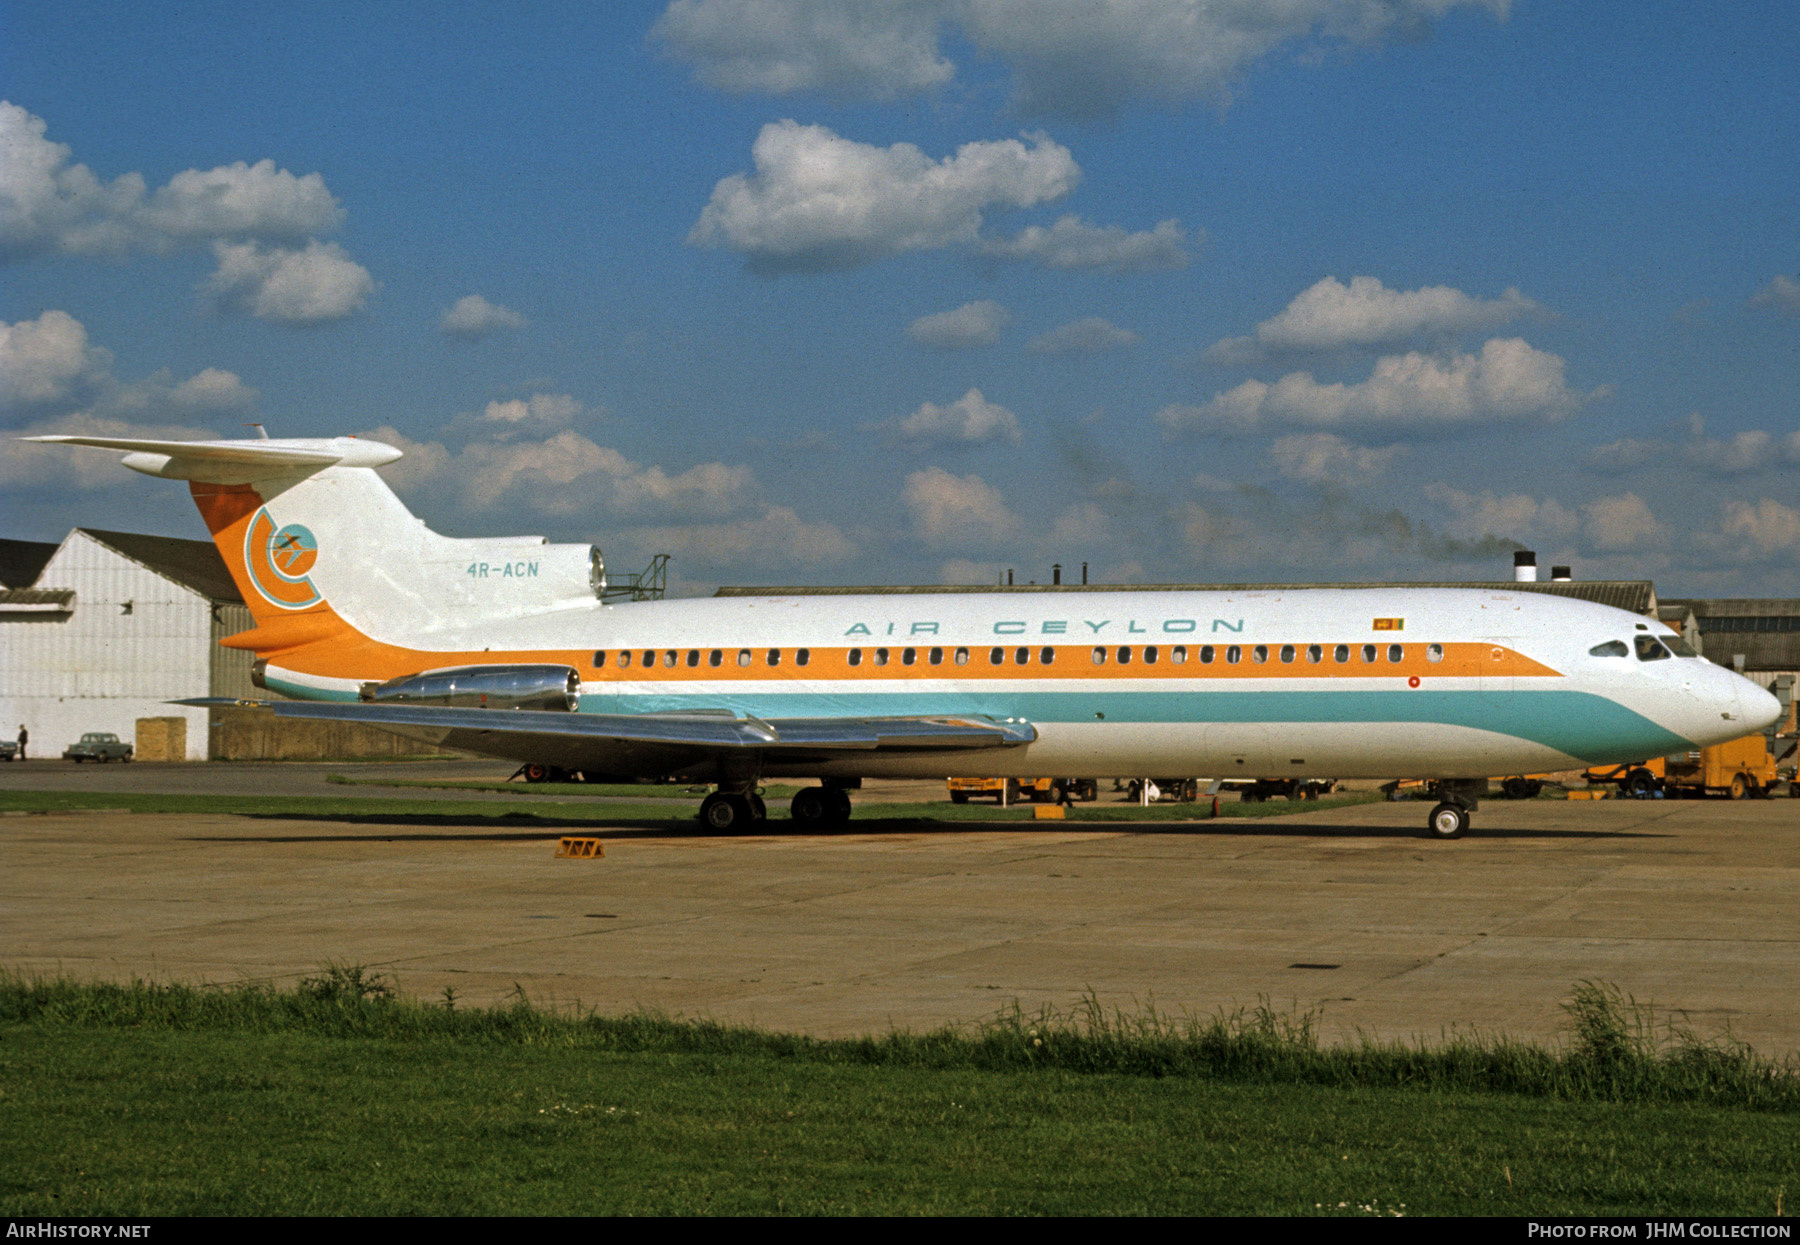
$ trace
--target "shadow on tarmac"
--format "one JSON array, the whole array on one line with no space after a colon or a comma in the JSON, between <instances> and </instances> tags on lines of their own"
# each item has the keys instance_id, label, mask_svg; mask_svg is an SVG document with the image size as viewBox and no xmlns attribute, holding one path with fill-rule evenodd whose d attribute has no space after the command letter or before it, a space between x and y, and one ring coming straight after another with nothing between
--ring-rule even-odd
<instances>
[{"instance_id":1,"label":"shadow on tarmac","mask_svg":"<svg viewBox=\"0 0 1800 1245\"><path fill-rule=\"evenodd\" d=\"M1432 836L1419 825L1293 825L1271 818L1225 818L1186 822L1069 821L1053 822L984 820L956 822L935 819L860 817L840 825L808 828L774 819L751 831L718 835L703 828L692 817L594 820L547 817L515 811L500 816L413 814L240 814L250 820L325 823L338 826L407 828L411 833L220 835L188 836L188 841L228 843L389 842L516 842L551 841L570 834L620 841L673 838L718 840L775 838L816 839L882 835L943 836L981 832L1051 833L1072 831L1148 836L1263 838L1268 839L1387 839L1432 840ZM1491 828L1471 828L1472 839L1578 841L1596 838L1647 839L1670 837L1663 833L1634 830Z\"/></svg>"}]
</instances>

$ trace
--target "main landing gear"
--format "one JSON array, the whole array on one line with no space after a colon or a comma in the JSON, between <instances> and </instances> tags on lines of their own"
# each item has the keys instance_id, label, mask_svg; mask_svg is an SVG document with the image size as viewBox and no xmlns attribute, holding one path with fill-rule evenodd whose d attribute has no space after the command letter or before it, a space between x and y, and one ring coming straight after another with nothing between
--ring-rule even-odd
<instances>
[{"instance_id":1,"label":"main landing gear","mask_svg":"<svg viewBox=\"0 0 1800 1245\"><path fill-rule=\"evenodd\" d=\"M749 786L733 789L721 788L704 799L697 818L708 832L719 834L746 832L767 821L767 810L763 799ZM797 828L808 829L841 825L849 820L852 810L850 796L843 785L832 784L805 788L795 795L790 806L790 815Z\"/></svg>"}]
</instances>

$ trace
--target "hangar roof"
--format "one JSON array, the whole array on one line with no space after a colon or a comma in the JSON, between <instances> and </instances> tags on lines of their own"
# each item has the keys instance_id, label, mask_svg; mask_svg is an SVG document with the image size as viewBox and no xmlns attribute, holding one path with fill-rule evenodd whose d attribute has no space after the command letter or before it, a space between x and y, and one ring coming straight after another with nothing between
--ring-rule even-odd
<instances>
[{"instance_id":1,"label":"hangar roof","mask_svg":"<svg viewBox=\"0 0 1800 1245\"><path fill-rule=\"evenodd\" d=\"M1800 599L1768 598L1686 598L1667 601L1692 609L1708 658L1729 666L1737 655L1743 655L1745 670L1800 671Z\"/></svg>"},{"instance_id":2,"label":"hangar roof","mask_svg":"<svg viewBox=\"0 0 1800 1245\"><path fill-rule=\"evenodd\" d=\"M215 545L209 541L79 528L85 535L155 572L217 603L241 604L243 599Z\"/></svg>"}]
</instances>

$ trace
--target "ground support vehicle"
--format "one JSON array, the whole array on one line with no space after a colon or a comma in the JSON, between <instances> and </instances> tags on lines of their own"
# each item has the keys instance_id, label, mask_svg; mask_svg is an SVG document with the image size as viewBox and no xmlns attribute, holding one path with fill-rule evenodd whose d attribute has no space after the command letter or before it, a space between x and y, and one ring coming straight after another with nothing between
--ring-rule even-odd
<instances>
[{"instance_id":1,"label":"ground support vehicle","mask_svg":"<svg viewBox=\"0 0 1800 1245\"><path fill-rule=\"evenodd\" d=\"M63 758L78 763L85 760L104 762L115 760L129 763L133 754L133 745L121 741L116 734L108 732L90 732L81 736L80 740L64 751Z\"/></svg>"},{"instance_id":2,"label":"ground support vehicle","mask_svg":"<svg viewBox=\"0 0 1800 1245\"><path fill-rule=\"evenodd\" d=\"M1067 789L1071 800L1091 802L1097 799L1098 784L1096 779L1046 778L1031 779L967 778L951 778L946 781L952 803L965 804L972 798L992 798L1003 805L1019 802L1058 802L1060 790Z\"/></svg>"},{"instance_id":3,"label":"ground support vehicle","mask_svg":"<svg viewBox=\"0 0 1800 1245\"><path fill-rule=\"evenodd\" d=\"M1766 737L1759 733L1703 749L1669 757L1664 760L1664 789L1672 795L1697 797L1712 794L1721 794L1733 799L1770 796L1777 784L1777 762L1770 754Z\"/></svg>"},{"instance_id":4,"label":"ground support vehicle","mask_svg":"<svg viewBox=\"0 0 1800 1245\"><path fill-rule=\"evenodd\" d=\"M1651 798L1665 787L1666 760L1662 757L1656 757L1640 762L1629 762L1614 766L1591 766L1583 775L1589 786L1617 785L1620 797Z\"/></svg>"},{"instance_id":5,"label":"ground support vehicle","mask_svg":"<svg viewBox=\"0 0 1800 1245\"><path fill-rule=\"evenodd\" d=\"M11 762L17 759L19 748L15 740L0 740L0 761Z\"/></svg>"},{"instance_id":6,"label":"ground support vehicle","mask_svg":"<svg viewBox=\"0 0 1800 1245\"><path fill-rule=\"evenodd\" d=\"M1242 802L1264 802L1270 798L1283 797L1292 800L1314 800L1335 790L1337 780L1308 778L1304 779L1261 779L1244 782L1228 780L1221 784L1224 789L1237 788Z\"/></svg>"},{"instance_id":7,"label":"ground support vehicle","mask_svg":"<svg viewBox=\"0 0 1800 1245\"><path fill-rule=\"evenodd\" d=\"M1541 793L1545 785L1553 780L1549 774L1526 774L1490 778L1490 785L1497 785L1502 797L1510 799L1534 799Z\"/></svg>"}]
</instances>

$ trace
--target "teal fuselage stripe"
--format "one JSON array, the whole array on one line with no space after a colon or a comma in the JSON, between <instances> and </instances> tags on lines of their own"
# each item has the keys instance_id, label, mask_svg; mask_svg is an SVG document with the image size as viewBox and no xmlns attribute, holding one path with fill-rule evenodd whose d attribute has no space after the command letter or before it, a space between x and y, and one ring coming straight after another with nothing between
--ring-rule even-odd
<instances>
[{"instance_id":1,"label":"teal fuselage stripe","mask_svg":"<svg viewBox=\"0 0 1800 1245\"><path fill-rule=\"evenodd\" d=\"M1537 743L1579 759L1613 758L1622 752L1647 757L1689 750L1694 744L1631 709L1593 693L1557 690L1431 691L1078 692L975 691L952 693L758 693L745 695L609 694L590 690L582 697L581 710L596 713L638 713L725 709L760 718L977 715L1025 719L1037 724L1095 722L1102 713L1107 723L1200 724L1430 723L1489 731Z\"/></svg>"}]
</instances>

